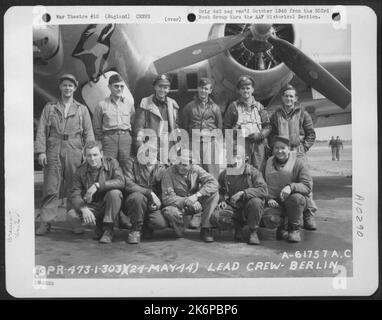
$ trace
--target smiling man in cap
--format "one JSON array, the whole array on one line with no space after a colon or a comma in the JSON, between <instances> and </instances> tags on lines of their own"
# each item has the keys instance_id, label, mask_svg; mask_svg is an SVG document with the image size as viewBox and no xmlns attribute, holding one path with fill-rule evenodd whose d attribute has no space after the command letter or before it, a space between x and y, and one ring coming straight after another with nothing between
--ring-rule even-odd
<instances>
[{"instance_id":1,"label":"smiling man in cap","mask_svg":"<svg viewBox=\"0 0 382 320\"><path fill-rule=\"evenodd\" d=\"M265 158L265 145L267 136L270 134L271 128L269 121L268 113L260 102L256 101L253 95L254 92L255 82L253 78L249 76L241 76L238 80L237 85L237 89L240 96L237 100L231 103L225 113L223 124L224 129L237 129L238 134L241 134L245 139L245 145L246 155L249 159L249 163L260 171L263 169Z\"/></svg>"},{"instance_id":2,"label":"smiling man in cap","mask_svg":"<svg viewBox=\"0 0 382 320\"><path fill-rule=\"evenodd\" d=\"M178 115L179 107L176 101L168 96L171 84L169 77L164 74L156 76L153 82L154 94L143 98L137 111L135 122L135 127L137 143L137 147L139 148L145 139L144 129L152 129L159 139L168 139L167 134L171 133L174 129L178 128Z\"/></svg>"},{"instance_id":3,"label":"smiling man in cap","mask_svg":"<svg viewBox=\"0 0 382 320\"><path fill-rule=\"evenodd\" d=\"M125 82L119 74L115 74L109 77L109 88L111 93L109 97L104 100L100 101L95 109L93 119L93 126L96 139L102 142L105 156L113 157L118 160L122 167L129 157L131 152L132 140L131 131L135 113L134 104L130 104L123 95L125 87Z\"/></svg>"},{"instance_id":4,"label":"smiling man in cap","mask_svg":"<svg viewBox=\"0 0 382 320\"><path fill-rule=\"evenodd\" d=\"M290 150L290 142L287 137L279 136L274 136L273 143L273 156L269 158L266 164L264 177L268 187L268 197L267 202L268 208L264 214L262 223L266 226L269 226L269 222L279 221L276 236L278 240L286 240L289 242L297 242L301 241L300 230L302 223L303 211L308 207L309 195L313 186L313 181L306 164L301 158L297 157L296 152Z\"/></svg>"},{"instance_id":5,"label":"smiling man in cap","mask_svg":"<svg viewBox=\"0 0 382 320\"><path fill-rule=\"evenodd\" d=\"M43 196L40 213L40 218L41 222L39 226L35 231L36 235L44 235L50 231L51 224L58 214L59 198L65 198L72 185L75 171L82 161L84 144L94 140L93 130L90 115L87 107L74 100L73 96L78 86L78 82L73 74L63 74L59 79L60 98L56 101L48 102L43 109L40 119L37 131L35 147L35 152L39 154L39 162L44 168L44 173ZM68 198L67 205L67 212L71 209L72 205Z\"/></svg>"},{"instance_id":6,"label":"smiling man in cap","mask_svg":"<svg viewBox=\"0 0 382 320\"><path fill-rule=\"evenodd\" d=\"M274 136L281 136L288 137L290 144L290 149L296 151L297 156L305 161L306 161L306 154L313 145L315 141L316 137L312 119L308 112L299 104L296 90L292 85L288 84L281 91L281 98L282 106L277 109L271 116L270 121L272 128L269 141L272 147L273 144ZM313 199L313 195L310 194L308 206L304 213L304 228L311 230L316 230L316 224L314 220L314 213L317 211L317 207Z\"/></svg>"}]
</instances>

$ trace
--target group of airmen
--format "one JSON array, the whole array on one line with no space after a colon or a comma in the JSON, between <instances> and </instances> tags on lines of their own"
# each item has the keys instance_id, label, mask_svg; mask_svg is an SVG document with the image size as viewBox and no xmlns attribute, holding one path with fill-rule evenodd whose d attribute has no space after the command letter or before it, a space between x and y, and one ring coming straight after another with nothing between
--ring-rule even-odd
<instances>
[{"instance_id":1,"label":"group of airmen","mask_svg":"<svg viewBox=\"0 0 382 320\"><path fill-rule=\"evenodd\" d=\"M282 106L269 116L263 105L254 98L255 80L248 76L241 76L237 82L238 99L230 103L223 116L220 108L211 98L213 84L209 78L199 78L197 94L194 99L181 109L176 101L168 96L172 80L166 75L160 75L153 80L153 94L142 99L138 108L124 98L125 81L117 74L110 76L109 81L110 96L99 102L91 119L88 109L73 98L79 83L72 74L65 74L59 78L60 99L47 103L42 112L37 131L35 147L39 162L44 168L43 196L36 235L44 235L50 232L52 223L57 216L61 199L67 198L67 219L75 233L83 233L85 225L95 225L94 239L102 243L112 243L115 227L129 226L127 241L130 244L137 244L144 238L152 238L154 231L172 227L177 237L183 237L187 228L200 227L200 237L205 242L214 242L214 229L234 229L234 240L254 245L259 244L258 227L276 229L276 239L292 242L301 242L300 229L316 230L314 214L317 209L312 196L313 181L307 166L305 154L315 141L315 133L311 117L298 102L295 88L289 84L281 90ZM175 130L182 130L192 137L192 147L180 147L164 161L159 161L163 145L152 143L146 134L148 129L161 139ZM222 156L226 161L225 168L216 160L223 149L212 135L217 129L224 133L232 131L237 140L233 147L231 156ZM167 140L165 144L167 151L171 146ZM179 146L176 141L171 145Z\"/></svg>"}]
</instances>

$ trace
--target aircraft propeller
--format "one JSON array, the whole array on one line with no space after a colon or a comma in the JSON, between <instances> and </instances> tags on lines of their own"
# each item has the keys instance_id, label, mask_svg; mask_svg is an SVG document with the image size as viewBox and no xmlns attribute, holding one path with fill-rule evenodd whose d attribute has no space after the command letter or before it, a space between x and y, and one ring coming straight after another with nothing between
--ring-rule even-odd
<instances>
[{"instance_id":1,"label":"aircraft propeller","mask_svg":"<svg viewBox=\"0 0 382 320\"><path fill-rule=\"evenodd\" d=\"M351 101L351 93L344 85L319 64L314 61L291 43L278 37L274 31L271 24L254 24L239 34L227 36L202 42L180 50L156 60L153 64L156 70L159 74L164 73L199 62L212 57L229 49L249 39L256 42L259 46L266 47L271 46L279 59L299 77L312 87L334 103L344 109L350 105Z\"/></svg>"}]
</instances>

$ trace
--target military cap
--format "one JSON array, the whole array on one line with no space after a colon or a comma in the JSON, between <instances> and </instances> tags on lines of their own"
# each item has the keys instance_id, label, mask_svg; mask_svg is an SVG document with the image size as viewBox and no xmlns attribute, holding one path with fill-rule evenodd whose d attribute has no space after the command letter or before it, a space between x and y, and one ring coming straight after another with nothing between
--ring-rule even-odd
<instances>
[{"instance_id":1,"label":"military cap","mask_svg":"<svg viewBox=\"0 0 382 320\"><path fill-rule=\"evenodd\" d=\"M155 79L154 78L153 85L155 85L159 84L166 85L170 86L171 84L170 80L168 76L164 74L160 74L162 75L158 75Z\"/></svg>"},{"instance_id":2,"label":"military cap","mask_svg":"<svg viewBox=\"0 0 382 320\"><path fill-rule=\"evenodd\" d=\"M290 142L288 138L283 136L278 136L278 135L274 137L273 140L274 143L279 142L281 142L289 146Z\"/></svg>"},{"instance_id":3,"label":"military cap","mask_svg":"<svg viewBox=\"0 0 382 320\"><path fill-rule=\"evenodd\" d=\"M123 78L118 74L115 74L109 77L109 85L111 85L115 83L124 82Z\"/></svg>"},{"instance_id":4,"label":"military cap","mask_svg":"<svg viewBox=\"0 0 382 320\"><path fill-rule=\"evenodd\" d=\"M236 85L239 90L242 86L247 85L252 85L253 87L255 86L255 82L253 78L249 76L241 76L238 80L237 85Z\"/></svg>"},{"instance_id":5,"label":"military cap","mask_svg":"<svg viewBox=\"0 0 382 320\"><path fill-rule=\"evenodd\" d=\"M288 84L281 89L281 94L283 94L286 92L284 91L292 90L296 92L297 92L294 86L293 86L289 84Z\"/></svg>"},{"instance_id":6,"label":"military cap","mask_svg":"<svg viewBox=\"0 0 382 320\"><path fill-rule=\"evenodd\" d=\"M207 77L204 77L200 78L198 83L198 87L202 87L208 85L212 85L212 81L208 78Z\"/></svg>"},{"instance_id":7,"label":"military cap","mask_svg":"<svg viewBox=\"0 0 382 320\"><path fill-rule=\"evenodd\" d=\"M74 75L70 74L63 74L59 79L59 83L60 83L65 80L68 80L75 84L76 88L78 86L78 82Z\"/></svg>"}]
</instances>

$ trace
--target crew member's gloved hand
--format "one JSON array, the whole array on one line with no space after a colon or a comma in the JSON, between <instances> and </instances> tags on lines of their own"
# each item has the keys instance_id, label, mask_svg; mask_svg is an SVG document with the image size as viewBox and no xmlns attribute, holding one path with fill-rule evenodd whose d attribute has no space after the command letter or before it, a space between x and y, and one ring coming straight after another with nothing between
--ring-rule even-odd
<instances>
[{"instance_id":1,"label":"crew member's gloved hand","mask_svg":"<svg viewBox=\"0 0 382 320\"><path fill-rule=\"evenodd\" d=\"M259 132L260 133L253 133L248 136L248 139L252 142L259 143L263 141L264 140L264 136Z\"/></svg>"}]
</instances>

